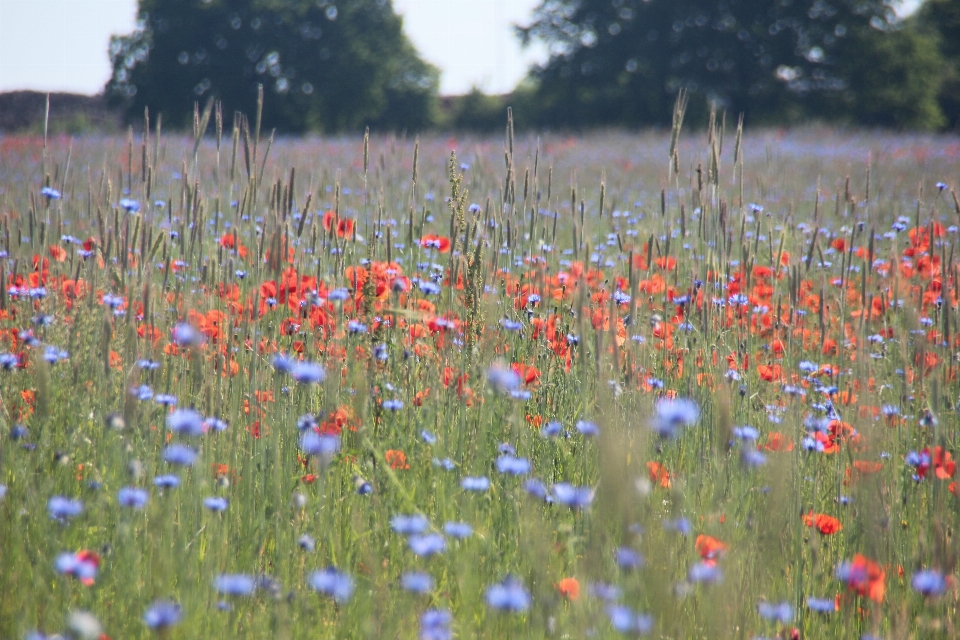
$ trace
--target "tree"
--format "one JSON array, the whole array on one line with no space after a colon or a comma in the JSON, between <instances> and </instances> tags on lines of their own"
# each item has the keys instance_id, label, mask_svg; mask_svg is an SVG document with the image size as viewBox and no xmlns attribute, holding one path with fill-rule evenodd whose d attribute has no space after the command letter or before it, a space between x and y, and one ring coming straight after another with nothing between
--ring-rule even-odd
<instances>
[{"instance_id":1,"label":"tree","mask_svg":"<svg viewBox=\"0 0 960 640\"><path fill-rule=\"evenodd\" d=\"M960 130L960 0L927 0L921 7L916 16L919 28L923 31L936 37L940 52L945 62L942 73L941 89L938 97L940 106L946 118L948 127L955 130Z\"/></svg>"},{"instance_id":2,"label":"tree","mask_svg":"<svg viewBox=\"0 0 960 640\"><path fill-rule=\"evenodd\" d=\"M848 114L848 119L862 125L918 129L938 129L946 123L938 101L944 64L934 39L924 35L910 23L883 33L870 31L860 37L852 38L838 65L848 87L838 96L833 96L835 105L824 105L826 113Z\"/></svg>"},{"instance_id":3,"label":"tree","mask_svg":"<svg viewBox=\"0 0 960 640\"><path fill-rule=\"evenodd\" d=\"M897 30L899 21L891 6L881 0L715 0L543 0L529 25L520 29L522 41L541 40L549 46L550 60L532 71L547 122L561 126L668 124L675 95L681 87L705 99L691 101L691 108L711 102L734 112L745 112L751 121L788 121L819 114L856 119L851 110L851 66L843 61L867 43ZM901 50L923 49L901 44Z\"/></svg>"},{"instance_id":4,"label":"tree","mask_svg":"<svg viewBox=\"0 0 960 640\"><path fill-rule=\"evenodd\" d=\"M196 101L205 102L210 96L222 101L226 113L237 110L250 114L256 109L257 85L264 85L263 125L289 132L358 130L365 124L381 128L423 128L432 124L436 112L439 71L421 59L402 31L402 20L393 10L390 0L348 0L338 5L326 0L140 0L138 28L130 35L114 37L109 48L114 71L105 91L112 102L123 104L129 117L141 116L145 106L176 126L188 127Z\"/></svg>"}]
</instances>

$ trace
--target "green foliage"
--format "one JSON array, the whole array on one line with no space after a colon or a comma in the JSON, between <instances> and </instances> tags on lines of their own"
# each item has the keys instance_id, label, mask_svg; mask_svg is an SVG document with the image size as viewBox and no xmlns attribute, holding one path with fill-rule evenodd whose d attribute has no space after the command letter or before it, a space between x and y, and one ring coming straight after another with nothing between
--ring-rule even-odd
<instances>
[{"instance_id":1,"label":"green foliage","mask_svg":"<svg viewBox=\"0 0 960 640\"><path fill-rule=\"evenodd\" d=\"M502 97L484 94L479 88L473 87L469 93L451 98L448 110L449 127L459 130L481 132L492 132L502 128L506 109L506 103Z\"/></svg>"},{"instance_id":2,"label":"green foliage","mask_svg":"<svg viewBox=\"0 0 960 640\"><path fill-rule=\"evenodd\" d=\"M749 0L723 2L640 0L545 0L536 10L531 24L519 30L524 41L541 40L551 49L551 59L532 73L537 83L543 124L564 126L668 124L675 95L683 87L692 95L690 115L695 121L705 116L710 102L733 112L744 112L750 122L786 122L811 118L838 118L868 125L931 127L940 124L939 110L931 98L939 82L936 50L916 32L898 30L898 19L888 3L877 0L804 3Z\"/></svg>"},{"instance_id":3,"label":"green foliage","mask_svg":"<svg viewBox=\"0 0 960 640\"><path fill-rule=\"evenodd\" d=\"M842 58L841 66L848 81L848 88L841 99L851 120L864 125L919 129L938 129L946 123L937 101L943 63L935 41L911 27L885 33L869 29L849 42L849 53Z\"/></svg>"},{"instance_id":4,"label":"green foliage","mask_svg":"<svg viewBox=\"0 0 960 640\"><path fill-rule=\"evenodd\" d=\"M115 103L123 103L131 119L141 117L145 106L179 128L189 126L195 104L213 97L223 102L225 112L240 111L255 113L258 84L265 86L263 126L289 132L355 130L367 125L384 129L425 128L434 121L439 72L421 59L402 31L402 21L388 0L359 0L336 5L323 1L278 2L274 0L140 0L139 9L140 25L132 34L113 38L110 50L114 73L105 90Z\"/></svg>"},{"instance_id":5,"label":"green foliage","mask_svg":"<svg viewBox=\"0 0 960 640\"><path fill-rule=\"evenodd\" d=\"M938 98L940 106L947 120L947 126L955 130L960 129L960 0L928 0L921 8L916 17L916 21L922 30L937 37L940 52L945 62L942 72L942 82Z\"/></svg>"}]
</instances>

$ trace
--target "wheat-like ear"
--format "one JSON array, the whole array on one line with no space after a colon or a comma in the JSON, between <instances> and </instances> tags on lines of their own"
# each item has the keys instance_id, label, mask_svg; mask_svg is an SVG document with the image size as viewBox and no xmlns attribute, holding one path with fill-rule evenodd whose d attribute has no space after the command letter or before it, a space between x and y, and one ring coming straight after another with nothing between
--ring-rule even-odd
<instances>
[{"instance_id":1,"label":"wheat-like ear","mask_svg":"<svg viewBox=\"0 0 960 640\"><path fill-rule=\"evenodd\" d=\"M672 164L672 170L674 174L679 174L679 162L677 146L682 125L688 102L688 95L686 89L682 88L679 92L673 109L671 139L669 151L669 160Z\"/></svg>"}]
</instances>

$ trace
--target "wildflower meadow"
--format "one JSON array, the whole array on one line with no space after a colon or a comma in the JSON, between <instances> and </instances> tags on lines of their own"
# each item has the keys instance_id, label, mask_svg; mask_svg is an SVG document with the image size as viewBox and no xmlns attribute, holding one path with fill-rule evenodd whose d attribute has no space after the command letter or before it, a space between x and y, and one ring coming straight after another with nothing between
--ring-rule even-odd
<instances>
[{"instance_id":1,"label":"wildflower meadow","mask_svg":"<svg viewBox=\"0 0 960 640\"><path fill-rule=\"evenodd\" d=\"M958 442L960 142L958 138L821 129L745 130L717 115L701 130L684 125L679 103L672 132L514 135L510 121L501 137L400 136L281 139L261 131L256 114L227 121L214 109L195 114L194 135L167 132L151 118L127 137L0 136L0 638L615 638L954 638L958 632Z\"/></svg>"}]
</instances>

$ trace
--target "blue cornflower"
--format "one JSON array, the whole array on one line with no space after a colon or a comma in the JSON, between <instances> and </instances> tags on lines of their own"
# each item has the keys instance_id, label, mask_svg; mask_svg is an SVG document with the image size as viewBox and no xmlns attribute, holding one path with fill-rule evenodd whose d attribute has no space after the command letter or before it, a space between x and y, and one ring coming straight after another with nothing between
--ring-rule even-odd
<instances>
[{"instance_id":1,"label":"blue cornflower","mask_svg":"<svg viewBox=\"0 0 960 640\"><path fill-rule=\"evenodd\" d=\"M10 371L18 367L20 363L20 361L17 355L10 353L2 353L0 356L0 366L3 370Z\"/></svg>"},{"instance_id":2,"label":"blue cornflower","mask_svg":"<svg viewBox=\"0 0 960 640\"><path fill-rule=\"evenodd\" d=\"M54 519L63 520L78 516L83 510L83 503L78 500L74 500L61 496L54 496L49 499L47 507L50 517Z\"/></svg>"},{"instance_id":3,"label":"blue cornflower","mask_svg":"<svg viewBox=\"0 0 960 640\"><path fill-rule=\"evenodd\" d=\"M616 304L621 305L625 305L631 301L631 296L628 294L618 289L614 293L612 297Z\"/></svg>"},{"instance_id":4,"label":"blue cornflower","mask_svg":"<svg viewBox=\"0 0 960 640\"><path fill-rule=\"evenodd\" d=\"M646 614L638 614L628 607L621 605L608 605L607 611L611 624L616 631L627 634L647 634L653 629L653 620L651 616Z\"/></svg>"},{"instance_id":5,"label":"blue cornflower","mask_svg":"<svg viewBox=\"0 0 960 640\"><path fill-rule=\"evenodd\" d=\"M180 479L178 476L171 474L156 476L153 480L154 485L160 488L177 488L180 484Z\"/></svg>"},{"instance_id":6,"label":"blue cornflower","mask_svg":"<svg viewBox=\"0 0 960 640\"><path fill-rule=\"evenodd\" d=\"M513 612L519 612L527 610L531 604L531 597L520 580L508 576L503 582L490 586L486 592L486 599L489 606L494 609Z\"/></svg>"},{"instance_id":7,"label":"blue cornflower","mask_svg":"<svg viewBox=\"0 0 960 640\"><path fill-rule=\"evenodd\" d=\"M223 432L229 428L229 423L221 419L214 417L208 417L203 420L202 426L204 432L210 431Z\"/></svg>"},{"instance_id":8,"label":"blue cornflower","mask_svg":"<svg viewBox=\"0 0 960 640\"><path fill-rule=\"evenodd\" d=\"M46 346L43 358L52 365L58 362L69 358L69 353L54 346Z\"/></svg>"},{"instance_id":9,"label":"blue cornflower","mask_svg":"<svg viewBox=\"0 0 960 640\"><path fill-rule=\"evenodd\" d=\"M140 204L138 201L128 198L124 198L119 200L119 206L125 210L129 213L137 213L140 209Z\"/></svg>"},{"instance_id":10,"label":"blue cornflower","mask_svg":"<svg viewBox=\"0 0 960 640\"><path fill-rule=\"evenodd\" d=\"M836 605L834 600L826 598L819 598L811 596L808 596L806 600L807 607L814 612L824 614L830 614L836 612Z\"/></svg>"},{"instance_id":11,"label":"blue cornflower","mask_svg":"<svg viewBox=\"0 0 960 640\"><path fill-rule=\"evenodd\" d=\"M411 592L421 594L430 592L434 586L434 581L431 575L421 572L406 572L401 577L401 585L403 589Z\"/></svg>"},{"instance_id":12,"label":"blue cornflower","mask_svg":"<svg viewBox=\"0 0 960 640\"><path fill-rule=\"evenodd\" d=\"M336 288L328 292L327 298L332 301L344 301L349 299L350 295L349 291L345 288Z\"/></svg>"},{"instance_id":13,"label":"blue cornflower","mask_svg":"<svg viewBox=\"0 0 960 640\"><path fill-rule=\"evenodd\" d=\"M496 467L499 473L514 475L524 475L530 473L531 469L531 465L528 459L516 457L512 455L509 454L498 457L496 461Z\"/></svg>"},{"instance_id":14,"label":"blue cornflower","mask_svg":"<svg viewBox=\"0 0 960 640\"><path fill-rule=\"evenodd\" d=\"M355 320L350 320L347 325L347 329L349 333L356 334L361 334L367 332L367 327L366 325Z\"/></svg>"},{"instance_id":15,"label":"blue cornflower","mask_svg":"<svg viewBox=\"0 0 960 640\"><path fill-rule=\"evenodd\" d=\"M811 362L807 361L802 361L797 364L799 371L806 373L812 373L817 371L819 367L815 364Z\"/></svg>"},{"instance_id":16,"label":"blue cornflower","mask_svg":"<svg viewBox=\"0 0 960 640\"><path fill-rule=\"evenodd\" d=\"M445 534L451 537L461 539L466 538L472 535L473 531L472 527L469 524L461 522L447 522L444 526L444 530Z\"/></svg>"},{"instance_id":17,"label":"blue cornflower","mask_svg":"<svg viewBox=\"0 0 960 640\"><path fill-rule=\"evenodd\" d=\"M49 186L46 186L41 189L41 195L42 195L50 200L59 200L62 196L61 192Z\"/></svg>"},{"instance_id":18,"label":"blue cornflower","mask_svg":"<svg viewBox=\"0 0 960 640\"><path fill-rule=\"evenodd\" d=\"M119 307L123 305L125 301L123 295L115 295L107 293L102 296L102 304L114 310L118 309Z\"/></svg>"},{"instance_id":19,"label":"blue cornflower","mask_svg":"<svg viewBox=\"0 0 960 640\"><path fill-rule=\"evenodd\" d=\"M608 602L613 602L619 599L622 595L622 590L618 587L614 585L603 583L593 583L588 586L588 593L592 596Z\"/></svg>"},{"instance_id":20,"label":"blue cornflower","mask_svg":"<svg viewBox=\"0 0 960 640\"><path fill-rule=\"evenodd\" d=\"M373 493L373 488L371 484L359 475L355 475L353 478L357 494L362 495L368 495Z\"/></svg>"},{"instance_id":21,"label":"blue cornflower","mask_svg":"<svg viewBox=\"0 0 960 640\"><path fill-rule=\"evenodd\" d=\"M719 567L714 563L699 562L692 566L688 573L688 580L693 583L717 583L722 581L722 573Z\"/></svg>"},{"instance_id":22,"label":"blue cornflower","mask_svg":"<svg viewBox=\"0 0 960 640\"><path fill-rule=\"evenodd\" d=\"M57 556L54 563L54 567L57 572L64 575L69 575L90 585L96 577L98 572L99 560L88 556L84 554L77 554L65 552Z\"/></svg>"},{"instance_id":23,"label":"blue cornflower","mask_svg":"<svg viewBox=\"0 0 960 640\"><path fill-rule=\"evenodd\" d=\"M792 621L794 613L793 606L787 602L776 603L762 602L757 605L758 613L762 618L786 625Z\"/></svg>"},{"instance_id":24,"label":"blue cornflower","mask_svg":"<svg viewBox=\"0 0 960 640\"><path fill-rule=\"evenodd\" d=\"M182 611L180 605L176 602L165 600L160 600L152 603L146 611L143 617L143 621L150 629L159 630L168 628L177 624L182 620Z\"/></svg>"},{"instance_id":25,"label":"blue cornflower","mask_svg":"<svg viewBox=\"0 0 960 640\"><path fill-rule=\"evenodd\" d=\"M411 550L418 556L429 556L445 552L446 542L442 535L438 534L418 534L408 537L408 544Z\"/></svg>"},{"instance_id":26,"label":"blue cornflower","mask_svg":"<svg viewBox=\"0 0 960 640\"><path fill-rule=\"evenodd\" d=\"M197 456L197 451L188 446L176 443L166 446L163 456L167 463L184 466L191 466L195 463Z\"/></svg>"},{"instance_id":27,"label":"blue cornflower","mask_svg":"<svg viewBox=\"0 0 960 640\"><path fill-rule=\"evenodd\" d=\"M159 369L161 365L159 362L149 359L140 359L136 361L136 366L142 369L147 370L154 370Z\"/></svg>"},{"instance_id":28,"label":"blue cornflower","mask_svg":"<svg viewBox=\"0 0 960 640\"><path fill-rule=\"evenodd\" d=\"M509 368L497 365L495 365L488 369L486 376L487 381L495 390L501 393L509 393L519 389L521 382L520 377L516 372Z\"/></svg>"},{"instance_id":29,"label":"blue cornflower","mask_svg":"<svg viewBox=\"0 0 960 640\"><path fill-rule=\"evenodd\" d=\"M452 622L452 614L447 610L429 609L422 614L420 621L420 640L451 640L452 636L452 632L449 627Z\"/></svg>"},{"instance_id":30,"label":"blue cornflower","mask_svg":"<svg viewBox=\"0 0 960 640\"><path fill-rule=\"evenodd\" d=\"M506 319L501 320L501 325L505 330L512 331L520 331L523 327L522 322L508 319L504 318Z\"/></svg>"},{"instance_id":31,"label":"blue cornflower","mask_svg":"<svg viewBox=\"0 0 960 640\"><path fill-rule=\"evenodd\" d=\"M756 449L748 448L741 451L741 463L748 468L755 468L764 465L767 460L766 455Z\"/></svg>"},{"instance_id":32,"label":"blue cornflower","mask_svg":"<svg viewBox=\"0 0 960 640\"><path fill-rule=\"evenodd\" d=\"M147 385L140 385L140 386L131 388L129 391L131 395L142 401L150 400L153 396L153 390Z\"/></svg>"},{"instance_id":33,"label":"blue cornflower","mask_svg":"<svg viewBox=\"0 0 960 640\"><path fill-rule=\"evenodd\" d=\"M445 470L450 471L454 469L455 465L450 458L445 458L441 459L437 458L432 458L432 464Z\"/></svg>"},{"instance_id":34,"label":"blue cornflower","mask_svg":"<svg viewBox=\"0 0 960 640\"><path fill-rule=\"evenodd\" d=\"M300 438L300 448L303 453L308 456L315 456L323 458L328 458L340 450L340 437L332 435L320 434L312 430L308 430L303 432Z\"/></svg>"},{"instance_id":35,"label":"blue cornflower","mask_svg":"<svg viewBox=\"0 0 960 640\"><path fill-rule=\"evenodd\" d=\"M337 602L347 602L351 597L354 590L354 584L352 578L347 574L339 571L333 567L329 567L324 569L310 574L307 579L308 585L319 593L330 596Z\"/></svg>"},{"instance_id":36,"label":"blue cornflower","mask_svg":"<svg viewBox=\"0 0 960 640\"><path fill-rule=\"evenodd\" d=\"M140 510L144 509L149 499L149 495L147 491L143 489L134 487L123 487L118 492L118 503L122 506Z\"/></svg>"},{"instance_id":37,"label":"blue cornflower","mask_svg":"<svg viewBox=\"0 0 960 640\"><path fill-rule=\"evenodd\" d=\"M572 509L579 509L584 508L590 505L594 497L594 489L587 487L577 487L569 483L556 483L551 490L557 503L567 506Z\"/></svg>"},{"instance_id":38,"label":"blue cornflower","mask_svg":"<svg viewBox=\"0 0 960 640\"><path fill-rule=\"evenodd\" d=\"M560 436L563 432L563 427L561 423L557 421L550 421L541 428L541 434L546 437L553 437Z\"/></svg>"},{"instance_id":39,"label":"blue cornflower","mask_svg":"<svg viewBox=\"0 0 960 640\"><path fill-rule=\"evenodd\" d=\"M225 511L229 505L229 501L222 497L208 497L203 500L204 507L212 511L219 512Z\"/></svg>"},{"instance_id":40,"label":"blue cornflower","mask_svg":"<svg viewBox=\"0 0 960 640\"><path fill-rule=\"evenodd\" d=\"M403 401L396 399L390 399L388 400L384 400L382 405L385 410L394 411L400 410L404 405Z\"/></svg>"},{"instance_id":41,"label":"blue cornflower","mask_svg":"<svg viewBox=\"0 0 960 640\"><path fill-rule=\"evenodd\" d=\"M426 295L439 295L442 291L441 286L429 280L421 279L417 281L418 286L422 292Z\"/></svg>"},{"instance_id":42,"label":"blue cornflower","mask_svg":"<svg viewBox=\"0 0 960 640\"><path fill-rule=\"evenodd\" d=\"M429 522L425 516L419 514L407 515L400 514L392 517L390 523L393 530L397 533L404 535L418 534L424 532L429 526Z\"/></svg>"},{"instance_id":43,"label":"blue cornflower","mask_svg":"<svg viewBox=\"0 0 960 640\"><path fill-rule=\"evenodd\" d=\"M672 439L679 435L681 428L695 425L699 419L700 412L696 403L688 399L669 399L665 398L658 401L655 406L655 416L651 425L655 433L661 437Z\"/></svg>"},{"instance_id":44,"label":"blue cornflower","mask_svg":"<svg viewBox=\"0 0 960 640\"><path fill-rule=\"evenodd\" d=\"M256 580L251 576L244 574L221 574L214 580L214 586L217 592L222 594L234 596L245 596L253 594L256 588Z\"/></svg>"},{"instance_id":45,"label":"blue cornflower","mask_svg":"<svg viewBox=\"0 0 960 640\"><path fill-rule=\"evenodd\" d=\"M303 414L297 419L296 428L301 432L308 430L312 430L318 427L318 423L316 417L311 414Z\"/></svg>"},{"instance_id":46,"label":"blue cornflower","mask_svg":"<svg viewBox=\"0 0 960 640\"><path fill-rule=\"evenodd\" d=\"M548 491L545 485L538 479L534 478L526 481L523 486L525 491L538 498L552 501L552 497L548 495Z\"/></svg>"},{"instance_id":47,"label":"blue cornflower","mask_svg":"<svg viewBox=\"0 0 960 640\"><path fill-rule=\"evenodd\" d=\"M488 478L482 476L476 477L467 476L461 479L461 486L464 490L482 492L489 490L490 482Z\"/></svg>"},{"instance_id":48,"label":"blue cornflower","mask_svg":"<svg viewBox=\"0 0 960 640\"><path fill-rule=\"evenodd\" d=\"M437 443L437 437L432 433L426 430L422 430L420 435L424 442L431 445Z\"/></svg>"},{"instance_id":49,"label":"blue cornflower","mask_svg":"<svg viewBox=\"0 0 960 640\"><path fill-rule=\"evenodd\" d=\"M287 374L291 372L296 362L288 356L282 353L274 356L270 363L278 373Z\"/></svg>"},{"instance_id":50,"label":"blue cornflower","mask_svg":"<svg viewBox=\"0 0 960 640\"><path fill-rule=\"evenodd\" d=\"M154 396L154 401L160 405L172 407L178 405L178 399L175 395L167 394L158 394Z\"/></svg>"},{"instance_id":51,"label":"blue cornflower","mask_svg":"<svg viewBox=\"0 0 960 640\"><path fill-rule=\"evenodd\" d=\"M166 416L166 425L169 430L180 435L191 436L201 436L204 432L204 420L201 414L193 409L177 409Z\"/></svg>"},{"instance_id":52,"label":"blue cornflower","mask_svg":"<svg viewBox=\"0 0 960 640\"><path fill-rule=\"evenodd\" d=\"M308 534L303 534L298 538L297 543L299 547L305 551L310 552L315 551L316 546L316 542L314 538Z\"/></svg>"},{"instance_id":53,"label":"blue cornflower","mask_svg":"<svg viewBox=\"0 0 960 640\"><path fill-rule=\"evenodd\" d=\"M736 439L754 441L758 439L760 434L758 430L751 426L737 426L732 429L732 434Z\"/></svg>"},{"instance_id":54,"label":"blue cornflower","mask_svg":"<svg viewBox=\"0 0 960 640\"><path fill-rule=\"evenodd\" d=\"M929 569L919 571L913 575L911 583L913 589L925 596L937 596L943 594L946 590L946 581L942 573L938 571Z\"/></svg>"},{"instance_id":55,"label":"blue cornflower","mask_svg":"<svg viewBox=\"0 0 960 640\"><path fill-rule=\"evenodd\" d=\"M643 567L645 563L643 556L638 552L627 547L619 547L615 553L615 559L618 566L625 569L639 569Z\"/></svg>"},{"instance_id":56,"label":"blue cornflower","mask_svg":"<svg viewBox=\"0 0 960 640\"><path fill-rule=\"evenodd\" d=\"M326 375L324 368L320 364L309 362L298 362L291 367L290 374L292 378L301 384L316 384L323 381Z\"/></svg>"},{"instance_id":57,"label":"blue cornflower","mask_svg":"<svg viewBox=\"0 0 960 640\"><path fill-rule=\"evenodd\" d=\"M594 437L600 434L599 427L594 423L589 421L581 420L577 422L576 427L577 431L587 437Z\"/></svg>"},{"instance_id":58,"label":"blue cornflower","mask_svg":"<svg viewBox=\"0 0 960 640\"><path fill-rule=\"evenodd\" d=\"M195 347L201 345L204 341L202 334L190 324L184 323L180 323L175 325L171 333L171 340L179 346L190 347Z\"/></svg>"}]
</instances>

